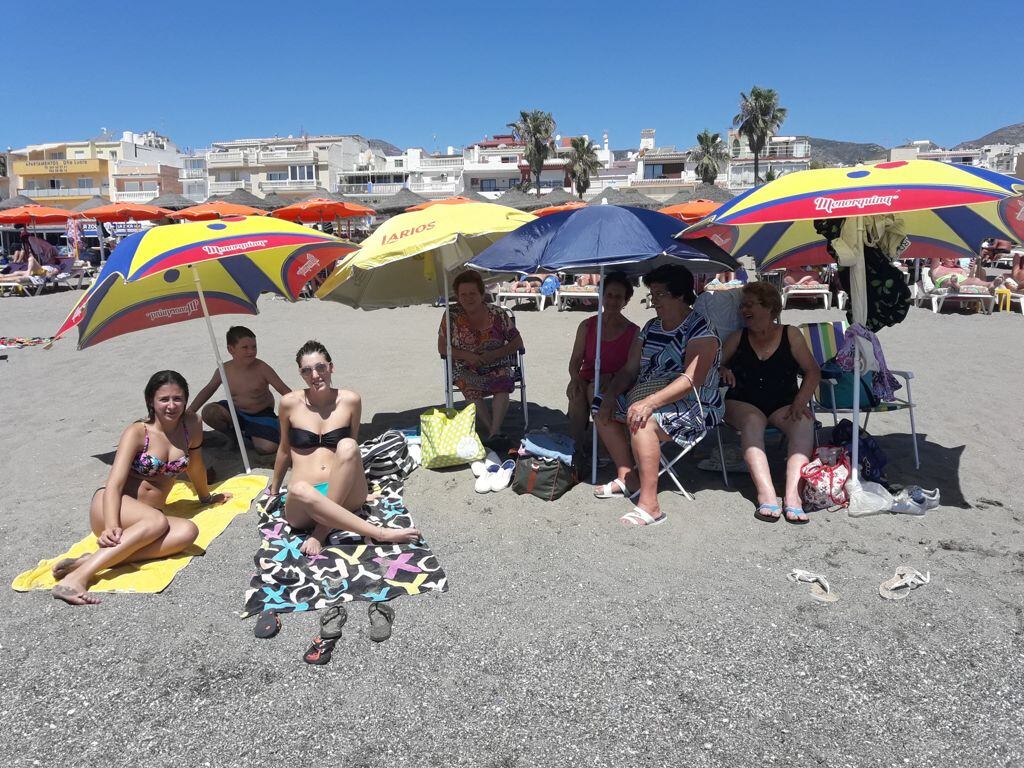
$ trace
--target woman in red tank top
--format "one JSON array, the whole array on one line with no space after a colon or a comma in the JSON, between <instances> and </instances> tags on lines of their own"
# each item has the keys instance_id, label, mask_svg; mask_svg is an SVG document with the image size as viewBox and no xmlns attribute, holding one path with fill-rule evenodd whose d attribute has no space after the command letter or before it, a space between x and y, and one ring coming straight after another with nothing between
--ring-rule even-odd
<instances>
[{"instance_id":1,"label":"woman in red tank top","mask_svg":"<svg viewBox=\"0 0 1024 768\"><path fill-rule=\"evenodd\" d=\"M627 362L629 351L639 327L623 316L622 312L633 294L633 287L625 273L617 272L605 276L605 284L603 298L604 307L602 327L601 366L601 381L602 385ZM596 314L581 322L578 328L569 364L570 379L566 393L569 401L568 414L570 435L579 442L584 438L594 393L594 385L597 339L597 319Z\"/></svg>"}]
</instances>

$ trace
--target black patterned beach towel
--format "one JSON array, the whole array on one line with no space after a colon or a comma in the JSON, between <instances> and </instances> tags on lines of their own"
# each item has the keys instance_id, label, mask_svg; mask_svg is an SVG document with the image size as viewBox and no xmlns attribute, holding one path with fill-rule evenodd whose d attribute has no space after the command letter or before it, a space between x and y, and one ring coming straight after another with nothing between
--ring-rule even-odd
<instances>
[{"instance_id":1,"label":"black patterned beach towel","mask_svg":"<svg viewBox=\"0 0 1024 768\"><path fill-rule=\"evenodd\" d=\"M279 613L318 610L337 603L360 601L383 602L404 596L447 591L447 577L436 557L426 544L376 544L360 536L341 531L332 532L324 549L315 557L307 557L299 551L307 532L293 531L284 518L284 499L284 495L263 507L258 507L261 545L254 558L256 569L246 594L243 618L273 609ZM404 477L415 465L396 455L404 451L392 438L395 433L385 433L381 437L360 446L372 491L381 493L383 497L363 507L363 513L371 524L392 528L412 528L412 519L403 501ZM401 466L388 463L385 454L391 454Z\"/></svg>"}]
</instances>

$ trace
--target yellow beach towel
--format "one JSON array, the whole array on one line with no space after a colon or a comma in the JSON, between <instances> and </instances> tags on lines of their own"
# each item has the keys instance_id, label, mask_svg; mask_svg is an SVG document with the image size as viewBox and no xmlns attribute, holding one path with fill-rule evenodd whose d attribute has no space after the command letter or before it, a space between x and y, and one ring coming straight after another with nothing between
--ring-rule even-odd
<instances>
[{"instance_id":1,"label":"yellow beach towel","mask_svg":"<svg viewBox=\"0 0 1024 768\"><path fill-rule=\"evenodd\" d=\"M233 497L227 502L217 506L201 508L192 486L184 482L176 482L169 495L165 510L168 515L191 519L199 529L197 541L183 552L168 558L122 565L101 572L90 586L90 591L158 593L168 586L176 574L186 566L194 556L204 554L211 541L224 531L233 518L248 511L252 502L267 485L268 478L256 475L233 477L213 487L211 491L232 493ZM17 576L11 587L17 591L51 589L55 583L51 573L52 566L58 560L97 551L98 543L95 535L91 534L57 557L41 561L36 567Z\"/></svg>"}]
</instances>

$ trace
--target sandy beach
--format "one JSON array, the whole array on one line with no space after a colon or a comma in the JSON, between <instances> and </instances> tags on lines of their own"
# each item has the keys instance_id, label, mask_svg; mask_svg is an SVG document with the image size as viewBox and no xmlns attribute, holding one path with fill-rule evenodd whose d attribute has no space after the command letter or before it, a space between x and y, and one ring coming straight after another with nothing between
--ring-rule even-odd
<instances>
[{"instance_id":1,"label":"sandy beach","mask_svg":"<svg viewBox=\"0 0 1024 768\"><path fill-rule=\"evenodd\" d=\"M891 481L940 488L944 504L923 517L816 513L805 527L757 522L749 477L732 474L732 489L694 464L711 446L702 446L679 473L697 501L661 492L669 523L650 530L626 530L617 519L627 508L621 500L596 500L585 483L554 504L512 494L476 495L470 471L416 471L407 483L407 505L449 576L449 593L397 600L394 637L379 647L368 640L365 608L356 603L330 666L310 668L300 659L318 624L316 615L285 615L282 633L268 642L253 638L253 622L238 619L259 541L254 512L243 515L159 595L104 594L98 607L70 608L44 592L14 593L12 578L86 534L89 495L104 482L120 431L145 413L142 390L151 372L170 367L184 374L195 392L215 368L204 326L193 322L119 338L79 352L70 338L53 349L14 349L0 366L0 451L5 487L0 503L0 576L8 586L0 604L0 714L8 725L1 765L180 766L282 765L298 760L345 766L905 766L1012 766L1024 763L1024 514L1019 493L1024 415L1015 404L1022 383L1024 319L1019 314L967 315L912 309L906 322L880 333L891 367L912 370L923 467L915 472L906 415L873 416L868 427L889 456ZM362 393L365 431L415 425L421 411L443 399L435 337L441 310L424 307L368 313L319 302L288 303L263 298L259 317L215 317L218 338L235 321L256 330L261 357L299 387L294 352L310 336L324 342L336 361L335 381ZM526 345L532 424L562 426L571 336L586 312L517 312ZM11 336L49 335L81 294L64 292L27 299L0 299L0 333ZM931 582L898 603L880 600L877 587L902 563L931 573ZM824 604L785 577L793 567L825 574L840 600ZM240 470L238 459L224 448L208 448L206 458L222 478ZM840 318L838 311L789 309L784 323ZM649 316L634 299L626 314L640 323Z\"/></svg>"}]
</instances>

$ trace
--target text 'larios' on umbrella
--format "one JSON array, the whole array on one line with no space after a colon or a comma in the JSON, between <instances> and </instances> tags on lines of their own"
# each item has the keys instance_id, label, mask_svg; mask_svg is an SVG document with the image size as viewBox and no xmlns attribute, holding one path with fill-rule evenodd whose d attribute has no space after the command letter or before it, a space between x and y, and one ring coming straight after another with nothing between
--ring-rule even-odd
<instances>
[{"instance_id":1,"label":"text 'larios' on umbrella","mask_svg":"<svg viewBox=\"0 0 1024 768\"><path fill-rule=\"evenodd\" d=\"M455 273L462 270L470 259L515 229L534 220L532 215L505 206L471 202L457 205L435 205L422 210L401 214L388 220L362 243L359 251L335 269L317 292L317 297L365 309L389 308L434 303L441 297L446 308L446 325L450 345L449 287ZM450 391L445 397L449 408L453 402ZM450 379L451 354L449 348L447 358Z\"/></svg>"},{"instance_id":2,"label":"text 'larios' on umbrella","mask_svg":"<svg viewBox=\"0 0 1024 768\"><path fill-rule=\"evenodd\" d=\"M257 314L257 298L265 292L295 301L308 281L356 249L355 245L290 222L270 218L240 217L211 222L204 221L158 227L129 236L117 246L93 285L81 298L55 335L57 339L78 328L80 350L118 336L202 317L205 321L223 383L226 379L210 316L224 314ZM247 473L250 469L231 395L225 386L225 392Z\"/></svg>"}]
</instances>

